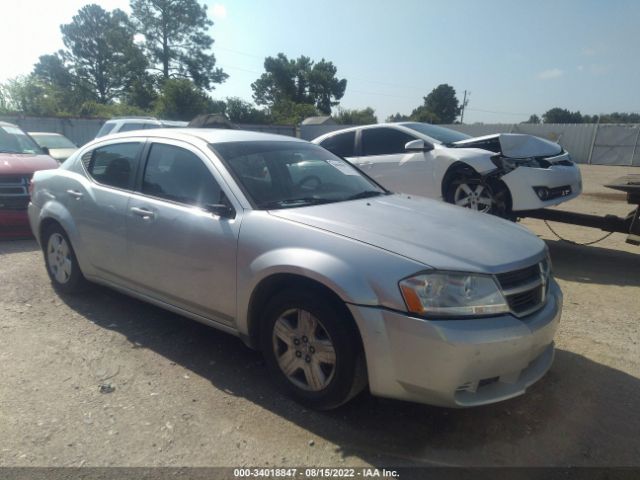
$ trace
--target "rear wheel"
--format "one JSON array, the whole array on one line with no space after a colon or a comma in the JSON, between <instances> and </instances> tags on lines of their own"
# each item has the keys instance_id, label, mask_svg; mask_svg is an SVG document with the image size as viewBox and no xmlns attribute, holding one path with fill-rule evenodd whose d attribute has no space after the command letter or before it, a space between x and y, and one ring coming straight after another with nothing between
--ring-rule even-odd
<instances>
[{"instance_id":1,"label":"rear wheel","mask_svg":"<svg viewBox=\"0 0 640 480\"><path fill-rule=\"evenodd\" d=\"M276 295L266 308L261 327L261 346L267 366L282 389L299 402L316 409L327 409L334 408L346 402L362 390L367 383L362 348L353 322L339 306L321 292L290 290Z\"/></svg>"},{"instance_id":2,"label":"rear wheel","mask_svg":"<svg viewBox=\"0 0 640 480\"><path fill-rule=\"evenodd\" d=\"M80 269L75 253L66 233L59 224L53 224L46 229L43 236L43 246L45 261L47 272L55 289L63 293L75 293L83 290L87 287L87 282Z\"/></svg>"}]
</instances>

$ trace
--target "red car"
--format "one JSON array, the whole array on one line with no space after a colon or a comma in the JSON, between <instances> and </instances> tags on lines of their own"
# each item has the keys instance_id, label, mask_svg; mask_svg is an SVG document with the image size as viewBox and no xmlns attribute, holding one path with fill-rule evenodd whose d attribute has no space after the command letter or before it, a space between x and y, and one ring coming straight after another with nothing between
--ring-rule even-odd
<instances>
[{"instance_id":1,"label":"red car","mask_svg":"<svg viewBox=\"0 0 640 480\"><path fill-rule=\"evenodd\" d=\"M27 208L29 201L29 187L32 175L36 170L54 169L58 167L57 161L45 154L35 142L23 131L18 126L5 122L0 122L0 238L31 236L31 232L27 215Z\"/></svg>"}]
</instances>

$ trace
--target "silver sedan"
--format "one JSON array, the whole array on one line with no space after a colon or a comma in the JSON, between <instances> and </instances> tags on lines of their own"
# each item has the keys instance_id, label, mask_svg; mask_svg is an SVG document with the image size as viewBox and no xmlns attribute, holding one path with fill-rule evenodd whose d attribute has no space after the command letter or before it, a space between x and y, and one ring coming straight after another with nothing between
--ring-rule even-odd
<instances>
[{"instance_id":1,"label":"silver sedan","mask_svg":"<svg viewBox=\"0 0 640 480\"><path fill-rule=\"evenodd\" d=\"M347 162L316 145L292 138L243 131L182 129L129 132L102 138L82 147L58 169L34 174L29 214L32 230L42 247L47 271L55 288L63 295L81 292L89 282L99 283L243 338L248 345L261 351L276 382L298 401L315 408L333 408L349 400L367 386L374 395L453 407L487 404L520 395L550 368L554 353L553 338L562 310L562 295L551 275L546 245L526 229L515 224L434 201L390 193Z\"/></svg>"}]
</instances>

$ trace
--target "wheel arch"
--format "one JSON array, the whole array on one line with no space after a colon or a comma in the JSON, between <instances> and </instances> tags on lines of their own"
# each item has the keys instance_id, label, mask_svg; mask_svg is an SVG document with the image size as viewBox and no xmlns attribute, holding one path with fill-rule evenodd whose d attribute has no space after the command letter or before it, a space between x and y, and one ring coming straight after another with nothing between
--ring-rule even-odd
<instances>
[{"instance_id":1,"label":"wheel arch","mask_svg":"<svg viewBox=\"0 0 640 480\"><path fill-rule=\"evenodd\" d=\"M258 349L260 344L260 324L262 311L272 297L278 293L289 288L300 288L307 289L325 297L338 309L351 324L356 334L362 347L362 339L356 323L343 298L331 288L320 281L298 273L281 272L272 274L262 279L252 291L248 305L246 318L247 326L247 334L242 336L245 343L252 348Z\"/></svg>"}]
</instances>

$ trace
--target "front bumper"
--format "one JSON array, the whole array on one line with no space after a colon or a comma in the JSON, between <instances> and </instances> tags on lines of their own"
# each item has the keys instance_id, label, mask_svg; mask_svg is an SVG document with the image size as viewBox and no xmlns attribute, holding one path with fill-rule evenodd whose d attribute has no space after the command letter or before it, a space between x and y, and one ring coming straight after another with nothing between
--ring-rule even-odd
<instances>
[{"instance_id":1,"label":"front bumper","mask_svg":"<svg viewBox=\"0 0 640 480\"><path fill-rule=\"evenodd\" d=\"M547 303L542 309L527 317L519 319L509 315L491 318L431 321L380 308L348 305L361 332L367 363L370 389L373 395L413 401L447 407L467 407L492 403L520 395L547 372L553 362L554 352L553 338L561 316L563 298L557 283L552 280Z\"/></svg>"},{"instance_id":2,"label":"front bumper","mask_svg":"<svg viewBox=\"0 0 640 480\"><path fill-rule=\"evenodd\" d=\"M578 165L554 165L545 169L541 168L519 167L500 178L507 186L511 194L513 211L532 210L553 206L565 202L578 196L582 191L582 184L581 175ZM546 187L550 189L554 189L565 186L571 186L571 194L545 201L541 200L532 187Z\"/></svg>"},{"instance_id":3,"label":"front bumper","mask_svg":"<svg viewBox=\"0 0 640 480\"><path fill-rule=\"evenodd\" d=\"M23 238L32 236L29 221L26 210L8 210L0 209L0 238Z\"/></svg>"}]
</instances>

